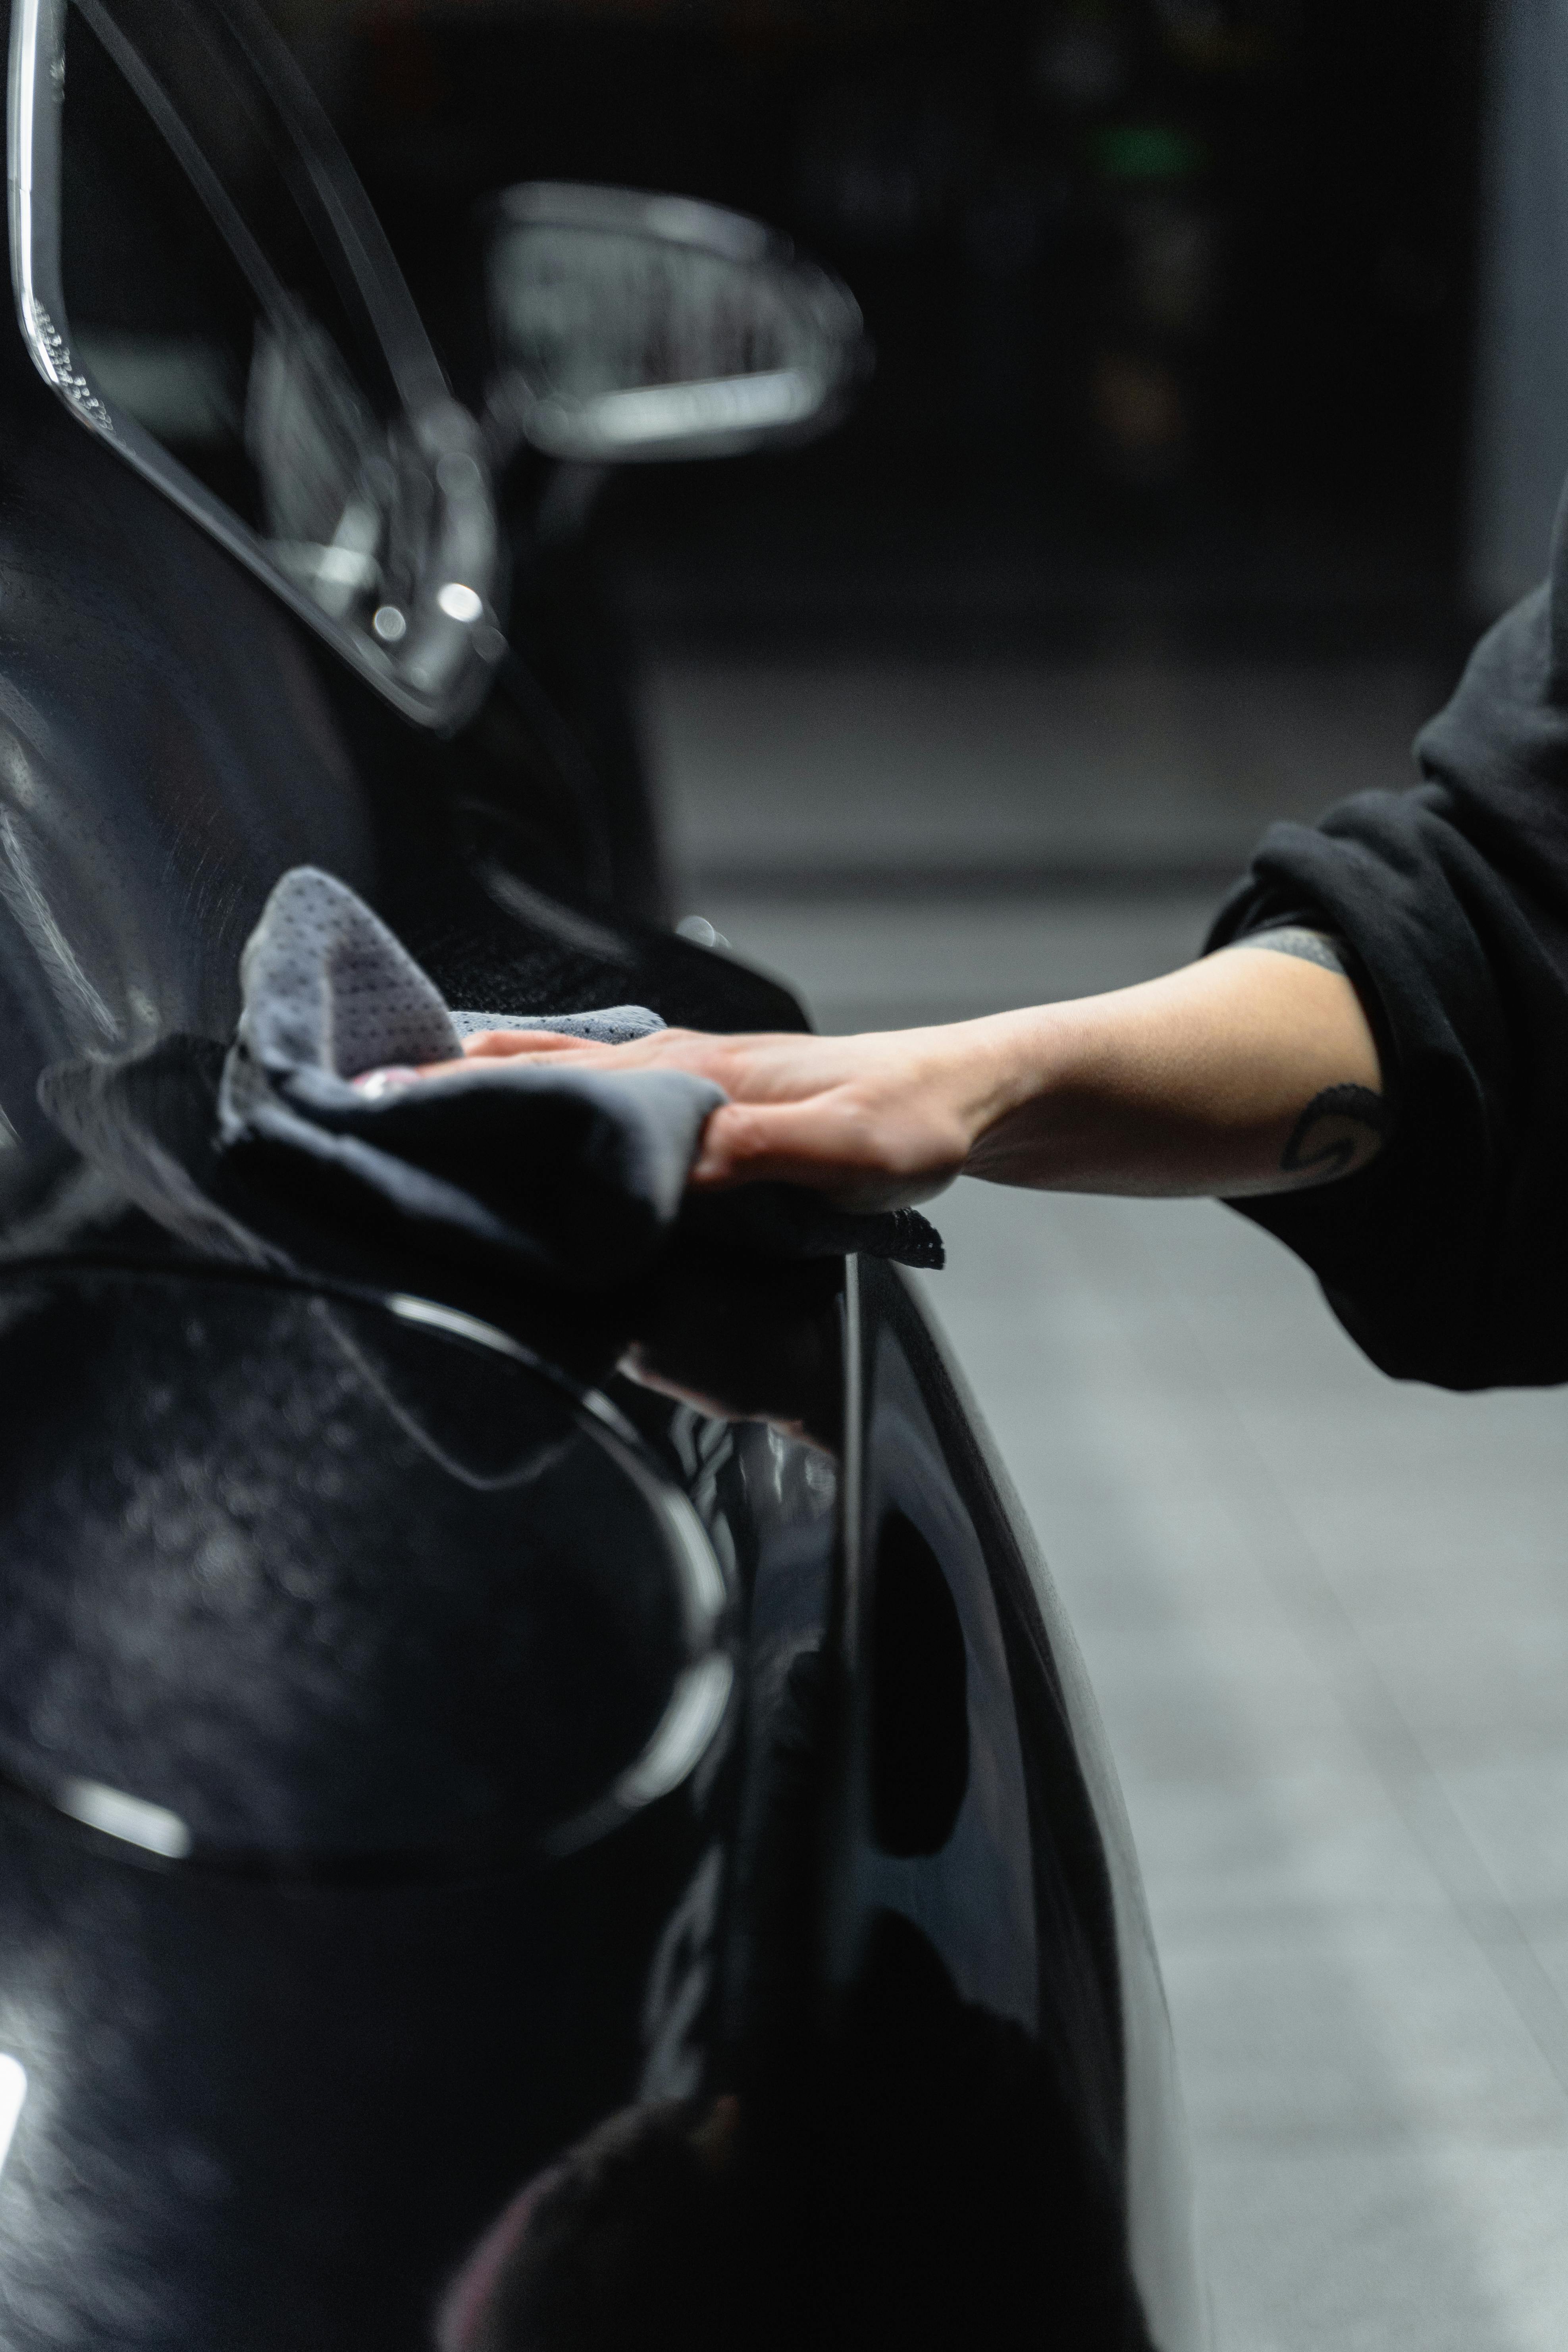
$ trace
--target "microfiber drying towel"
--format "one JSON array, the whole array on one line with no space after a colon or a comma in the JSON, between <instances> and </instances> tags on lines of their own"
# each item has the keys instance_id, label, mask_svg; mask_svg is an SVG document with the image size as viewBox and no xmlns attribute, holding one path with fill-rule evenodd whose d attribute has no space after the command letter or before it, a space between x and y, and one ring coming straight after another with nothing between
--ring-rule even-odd
<instances>
[{"instance_id":1,"label":"microfiber drying towel","mask_svg":"<svg viewBox=\"0 0 1568 2352\"><path fill-rule=\"evenodd\" d=\"M515 1271L571 1286L606 1287L645 1269L681 1216L686 1181L708 1115L727 1097L715 1083L681 1070L563 1069L547 1061L480 1059L447 1076L369 1092L353 1083L365 1072L458 1058L464 1035L487 1028L548 1030L612 1044L647 1034L665 1024L643 1006L525 1018L452 1009L403 945L351 889L327 874L304 866L287 873L275 887L241 957L242 1016L218 1087L219 1139L224 1152L242 1152L273 1190L304 1191L384 1232L393 1225L421 1246L506 1260ZM924 1265L942 1263L941 1240L914 1211L864 1216L836 1212L795 1188L769 1186L711 1199L713 1239L776 1255L814 1257L860 1249ZM695 1200L682 1221L701 1228L710 1202Z\"/></svg>"}]
</instances>

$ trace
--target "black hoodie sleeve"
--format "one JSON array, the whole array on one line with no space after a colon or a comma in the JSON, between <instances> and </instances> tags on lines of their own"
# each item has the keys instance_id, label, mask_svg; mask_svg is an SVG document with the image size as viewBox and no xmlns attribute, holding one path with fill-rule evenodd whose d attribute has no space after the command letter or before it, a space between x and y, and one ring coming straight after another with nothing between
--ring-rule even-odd
<instances>
[{"instance_id":1,"label":"black hoodie sleeve","mask_svg":"<svg viewBox=\"0 0 1568 2352\"><path fill-rule=\"evenodd\" d=\"M1568 1381L1568 551L1560 513L1551 581L1506 615L1477 646L1453 698L1415 741L1422 782L1406 793L1367 793L1341 804L1316 828L1280 824L1265 835L1249 873L1223 907L1207 942L1212 950L1247 935L1279 914L1318 921L1347 943L1379 1043L1395 1118L1390 1142L1366 1169L1335 1185L1234 1204L1285 1242L1314 1269L1336 1314L1371 1359L1388 1373L1463 1390Z\"/></svg>"}]
</instances>

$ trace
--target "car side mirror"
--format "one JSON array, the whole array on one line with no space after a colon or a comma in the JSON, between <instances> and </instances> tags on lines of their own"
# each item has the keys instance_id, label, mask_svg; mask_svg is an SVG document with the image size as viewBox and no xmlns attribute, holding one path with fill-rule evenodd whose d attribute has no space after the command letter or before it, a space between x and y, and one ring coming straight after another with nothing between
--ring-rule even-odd
<instances>
[{"instance_id":1,"label":"car side mirror","mask_svg":"<svg viewBox=\"0 0 1568 2352\"><path fill-rule=\"evenodd\" d=\"M486 255L487 301L496 365L485 416L492 457L502 464L524 443L552 458L593 465L727 456L814 436L837 422L870 361L858 306L837 278L795 254L788 240L745 216L687 199L590 185L537 183L513 187L496 200Z\"/></svg>"}]
</instances>

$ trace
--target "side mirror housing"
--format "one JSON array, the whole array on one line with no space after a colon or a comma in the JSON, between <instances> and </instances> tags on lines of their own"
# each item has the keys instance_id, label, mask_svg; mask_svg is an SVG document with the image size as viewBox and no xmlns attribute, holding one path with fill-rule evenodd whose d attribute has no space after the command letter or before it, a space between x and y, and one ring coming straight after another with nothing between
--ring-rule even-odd
<instances>
[{"instance_id":1,"label":"side mirror housing","mask_svg":"<svg viewBox=\"0 0 1568 2352\"><path fill-rule=\"evenodd\" d=\"M523 443L552 458L593 465L728 456L809 437L837 423L870 363L860 311L846 288L824 269L796 255L788 240L746 216L688 199L591 185L536 183L513 187L496 200L484 268L495 367L485 417L493 458L503 464Z\"/></svg>"}]
</instances>

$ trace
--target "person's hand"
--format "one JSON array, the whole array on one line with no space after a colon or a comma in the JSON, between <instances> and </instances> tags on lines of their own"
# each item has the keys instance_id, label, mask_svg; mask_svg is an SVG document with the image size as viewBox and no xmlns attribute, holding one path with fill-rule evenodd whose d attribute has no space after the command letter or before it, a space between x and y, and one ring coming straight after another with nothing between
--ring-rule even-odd
<instances>
[{"instance_id":1,"label":"person's hand","mask_svg":"<svg viewBox=\"0 0 1568 2352\"><path fill-rule=\"evenodd\" d=\"M1332 1181L1363 1167L1380 1149L1388 1123L1377 1045L1353 985L1340 969L1247 940L1160 979L1102 995L933 1027L835 1037L789 1034L717 1035L671 1029L613 1047L547 1032L484 1032L468 1040L464 1058L410 1073L372 1073L356 1084L446 1074L477 1059L517 1059L620 1071L682 1069L716 1081L730 1099L709 1117L689 1181L707 1190L773 1179L809 1187L847 1209L887 1209L929 1199L962 1171L1005 1185L1149 1195L1267 1193Z\"/></svg>"},{"instance_id":2,"label":"person's hand","mask_svg":"<svg viewBox=\"0 0 1568 2352\"><path fill-rule=\"evenodd\" d=\"M465 1060L518 1058L609 1070L681 1069L713 1079L731 1098L709 1118L689 1181L696 1187L712 1189L777 1179L816 1189L841 1206L860 1210L889 1208L929 1199L958 1174L980 1134L1005 1106L1007 1071L994 1019L838 1038L791 1034L715 1035L670 1028L622 1045L603 1045L547 1032L484 1031L465 1041ZM464 1064L427 1065L421 1076L441 1075Z\"/></svg>"}]
</instances>

